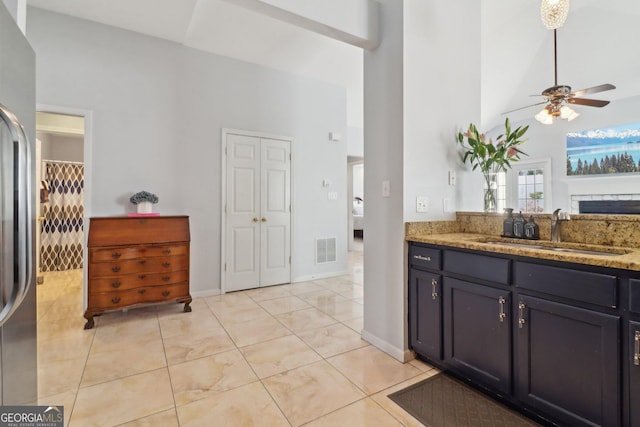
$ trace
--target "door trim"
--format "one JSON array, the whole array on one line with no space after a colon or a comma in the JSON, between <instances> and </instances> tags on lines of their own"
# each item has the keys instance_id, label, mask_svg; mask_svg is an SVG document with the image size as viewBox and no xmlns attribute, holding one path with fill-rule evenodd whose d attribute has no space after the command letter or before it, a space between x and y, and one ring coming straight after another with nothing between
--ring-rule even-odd
<instances>
[{"instance_id":1,"label":"door trim","mask_svg":"<svg viewBox=\"0 0 640 427\"><path fill-rule=\"evenodd\" d=\"M294 240L295 197L294 184L295 180L293 178L295 172L294 163L295 156L294 151L294 139L291 137L260 132L242 130L227 128L222 128L221 131L221 193L220 216L221 220L220 235L220 294L225 294L227 285L225 265L227 261L226 256L227 245L226 238L226 234L227 218L226 214L227 196L226 188L227 184L226 176L227 172L227 159L226 155L227 141L227 136L231 134L258 138L282 140L290 142L290 151L291 155L290 166L290 177L289 177L291 210L290 215L290 246L291 250L290 277L293 278L293 255L295 253Z\"/></svg>"}]
</instances>

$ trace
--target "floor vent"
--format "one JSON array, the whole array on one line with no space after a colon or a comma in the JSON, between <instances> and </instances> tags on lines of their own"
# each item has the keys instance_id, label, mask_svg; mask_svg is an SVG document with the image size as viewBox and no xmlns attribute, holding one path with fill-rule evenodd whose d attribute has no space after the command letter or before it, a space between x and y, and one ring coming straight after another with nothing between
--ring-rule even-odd
<instances>
[{"instance_id":1,"label":"floor vent","mask_svg":"<svg viewBox=\"0 0 640 427\"><path fill-rule=\"evenodd\" d=\"M333 238L316 239L316 264L331 262L336 262L336 237L331 237Z\"/></svg>"}]
</instances>

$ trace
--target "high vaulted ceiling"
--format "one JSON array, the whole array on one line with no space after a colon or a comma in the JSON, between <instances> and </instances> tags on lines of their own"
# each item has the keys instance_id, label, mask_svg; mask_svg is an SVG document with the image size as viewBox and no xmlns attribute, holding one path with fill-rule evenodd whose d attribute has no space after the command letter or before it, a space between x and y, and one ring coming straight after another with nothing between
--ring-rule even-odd
<instances>
[{"instance_id":1,"label":"high vaulted ceiling","mask_svg":"<svg viewBox=\"0 0 640 427\"><path fill-rule=\"evenodd\" d=\"M222 0L28 0L28 5L172 41L192 48L315 78L333 83L347 88L349 108L349 125L362 126L362 100L362 49L347 44L269 17Z\"/></svg>"},{"instance_id":2,"label":"high vaulted ceiling","mask_svg":"<svg viewBox=\"0 0 640 427\"><path fill-rule=\"evenodd\" d=\"M349 121L350 126L362 126L362 54L360 49L271 18L222 0L28 0L29 5L173 41L193 48L324 80L347 87ZM482 0L481 32L482 42L481 103L482 123L485 127L501 122L505 111L537 102L538 98L530 97L553 85L553 32L544 28L539 17L540 0ZM593 97L612 100L640 95L640 56L636 45L640 37L640 0L573 0L566 24L558 32L558 82L578 89L612 82L618 89ZM512 115L514 120L531 118L536 111L527 109Z\"/></svg>"}]
</instances>

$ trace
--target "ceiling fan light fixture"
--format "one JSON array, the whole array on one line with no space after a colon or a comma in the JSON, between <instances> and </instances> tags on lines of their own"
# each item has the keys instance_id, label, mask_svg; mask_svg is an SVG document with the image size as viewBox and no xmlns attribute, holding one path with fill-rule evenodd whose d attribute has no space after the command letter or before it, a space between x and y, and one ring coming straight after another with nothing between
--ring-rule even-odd
<instances>
[{"instance_id":1,"label":"ceiling fan light fixture","mask_svg":"<svg viewBox=\"0 0 640 427\"><path fill-rule=\"evenodd\" d=\"M561 27L565 22L568 15L570 4L570 0L542 0L540 9L542 22L547 29L556 29Z\"/></svg>"},{"instance_id":2,"label":"ceiling fan light fixture","mask_svg":"<svg viewBox=\"0 0 640 427\"><path fill-rule=\"evenodd\" d=\"M563 105L560 109L560 117L568 121L571 121L581 115L567 105Z\"/></svg>"},{"instance_id":3,"label":"ceiling fan light fixture","mask_svg":"<svg viewBox=\"0 0 640 427\"><path fill-rule=\"evenodd\" d=\"M535 115L535 119L541 123L544 124L548 125L553 124L553 117L549 112L547 108L543 108L539 113Z\"/></svg>"}]
</instances>

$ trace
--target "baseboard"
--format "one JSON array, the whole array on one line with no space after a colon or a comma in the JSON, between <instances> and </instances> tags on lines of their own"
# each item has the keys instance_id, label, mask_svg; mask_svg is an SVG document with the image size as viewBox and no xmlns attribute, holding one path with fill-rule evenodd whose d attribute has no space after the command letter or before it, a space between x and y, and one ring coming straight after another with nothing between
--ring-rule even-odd
<instances>
[{"instance_id":1,"label":"baseboard","mask_svg":"<svg viewBox=\"0 0 640 427\"><path fill-rule=\"evenodd\" d=\"M190 292L191 296L194 298L203 298L212 296L216 296L221 294L221 290L219 289L214 289L212 290L202 291Z\"/></svg>"},{"instance_id":2,"label":"baseboard","mask_svg":"<svg viewBox=\"0 0 640 427\"><path fill-rule=\"evenodd\" d=\"M363 329L361 332L362 339L384 352L388 354L397 360L403 363L407 362L415 358L415 356L411 350L407 349L402 349L397 347L393 345L373 334Z\"/></svg>"},{"instance_id":3,"label":"baseboard","mask_svg":"<svg viewBox=\"0 0 640 427\"><path fill-rule=\"evenodd\" d=\"M349 273L348 269L343 271L325 273L313 275L299 276L291 279L291 283L295 283L304 282L315 280L328 278L340 276L348 274Z\"/></svg>"}]
</instances>

